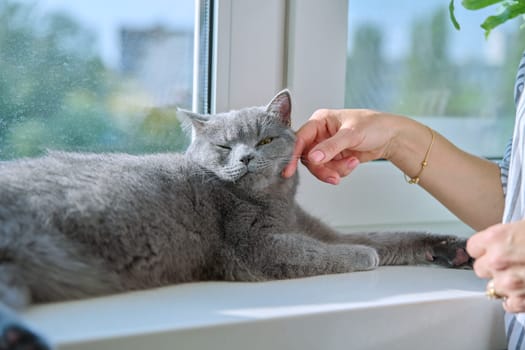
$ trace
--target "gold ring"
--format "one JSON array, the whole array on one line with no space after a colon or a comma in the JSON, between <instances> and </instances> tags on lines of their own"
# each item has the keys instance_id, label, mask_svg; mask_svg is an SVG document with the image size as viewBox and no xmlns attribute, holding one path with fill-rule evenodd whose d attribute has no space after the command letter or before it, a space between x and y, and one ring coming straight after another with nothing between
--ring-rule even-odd
<instances>
[{"instance_id":1,"label":"gold ring","mask_svg":"<svg viewBox=\"0 0 525 350\"><path fill-rule=\"evenodd\" d=\"M487 283L486 292L486 296L490 299L504 299L505 297L497 293L494 286L494 282L492 279Z\"/></svg>"}]
</instances>

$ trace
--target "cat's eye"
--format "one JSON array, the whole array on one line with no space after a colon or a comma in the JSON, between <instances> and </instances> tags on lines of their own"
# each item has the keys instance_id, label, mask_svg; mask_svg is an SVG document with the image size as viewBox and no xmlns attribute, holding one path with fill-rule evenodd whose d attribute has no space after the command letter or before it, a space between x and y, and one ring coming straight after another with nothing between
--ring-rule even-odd
<instances>
[{"instance_id":1,"label":"cat's eye","mask_svg":"<svg viewBox=\"0 0 525 350\"><path fill-rule=\"evenodd\" d=\"M231 147L224 145L217 144L216 146L219 148L226 150L231 150Z\"/></svg>"},{"instance_id":2,"label":"cat's eye","mask_svg":"<svg viewBox=\"0 0 525 350\"><path fill-rule=\"evenodd\" d=\"M274 138L272 137L268 137L263 139L256 145L259 146L266 145L272 142Z\"/></svg>"}]
</instances>

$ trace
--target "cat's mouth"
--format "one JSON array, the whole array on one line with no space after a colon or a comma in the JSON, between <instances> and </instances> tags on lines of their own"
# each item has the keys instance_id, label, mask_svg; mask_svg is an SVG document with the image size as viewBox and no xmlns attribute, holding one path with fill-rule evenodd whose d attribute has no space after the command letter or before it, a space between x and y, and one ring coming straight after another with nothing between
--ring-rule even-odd
<instances>
[{"instance_id":1,"label":"cat's mouth","mask_svg":"<svg viewBox=\"0 0 525 350\"><path fill-rule=\"evenodd\" d=\"M260 172L263 169L252 166L247 165L245 166L237 167L228 171L223 172L222 178L226 180L231 182L236 183L240 181L245 181L248 179L252 179L255 177L263 176L264 177L271 176L264 171Z\"/></svg>"},{"instance_id":2,"label":"cat's mouth","mask_svg":"<svg viewBox=\"0 0 525 350\"><path fill-rule=\"evenodd\" d=\"M224 172L222 177L223 179L234 183L246 177L246 176L251 173L247 167L243 167L241 168L236 168L236 169Z\"/></svg>"},{"instance_id":3,"label":"cat's mouth","mask_svg":"<svg viewBox=\"0 0 525 350\"><path fill-rule=\"evenodd\" d=\"M240 169L239 169L234 177L232 177L232 182L237 182L252 178L260 173L261 172L255 169L250 169L250 167L244 167Z\"/></svg>"}]
</instances>

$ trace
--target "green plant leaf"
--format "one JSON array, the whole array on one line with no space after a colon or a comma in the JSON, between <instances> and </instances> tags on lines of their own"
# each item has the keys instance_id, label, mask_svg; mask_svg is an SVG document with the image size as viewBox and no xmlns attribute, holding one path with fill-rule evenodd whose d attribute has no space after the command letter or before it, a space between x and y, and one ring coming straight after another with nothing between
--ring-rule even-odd
<instances>
[{"instance_id":1,"label":"green plant leaf","mask_svg":"<svg viewBox=\"0 0 525 350\"><path fill-rule=\"evenodd\" d=\"M454 0L451 0L449 4L449 12L450 18L454 26L457 30L460 30L460 26L455 16L454 10L455 10L454 4Z\"/></svg>"},{"instance_id":2,"label":"green plant leaf","mask_svg":"<svg viewBox=\"0 0 525 350\"><path fill-rule=\"evenodd\" d=\"M493 29L505 22L509 20L525 13L525 2L521 2L517 3L512 3L506 4L502 12L496 15L490 16L480 25L485 31L485 36L487 37Z\"/></svg>"},{"instance_id":3,"label":"green plant leaf","mask_svg":"<svg viewBox=\"0 0 525 350\"><path fill-rule=\"evenodd\" d=\"M467 9L472 10L476 10L480 9L499 3L500 3L504 0L462 0L462 5Z\"/></svg>"}]
</instances>

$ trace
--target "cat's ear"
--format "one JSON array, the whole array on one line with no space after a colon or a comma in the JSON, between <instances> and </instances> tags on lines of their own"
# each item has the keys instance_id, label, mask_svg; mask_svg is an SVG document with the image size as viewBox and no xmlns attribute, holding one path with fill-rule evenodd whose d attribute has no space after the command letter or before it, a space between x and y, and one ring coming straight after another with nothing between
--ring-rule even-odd
<instances>
[{"instance_id":1,"label":"cat's ear","mask_svg":"<svg viewBox=\"0 0 525 350\"><path fill-rule=\"evenodd\" d=\"M199 133L199 131L205 128L206 123L209 119L209 116L196 113L183 109L177 108L177 117L181 123L181 126L185 134L191 137L192 143Z\"/></svg>"},{"instance_id":2,"label":"cat's ear","mask_svg":"<svg viewBox=\"0 0 525 350\"><path fill-rule=\"evenodd\" d=\"M196 113L186 110L178 108L177 111L177 115L182 124L189 125L193 126L193 129L197 129L198 130L204 128L206 123L209 121L209 115L204 115Z\"/></svg>"},{"instance_id":3,"label":"cat's ear","mask_svg":"<svg viewBox=\"0 0 525 350\"><path fill-rule=\"evenodd\" d=\"M267 112L275 115L279 117L283 124L289 127L291 126L291 97L289 89L284 89L275 96L267 106Z\"/></svg>"}]
</instances>

